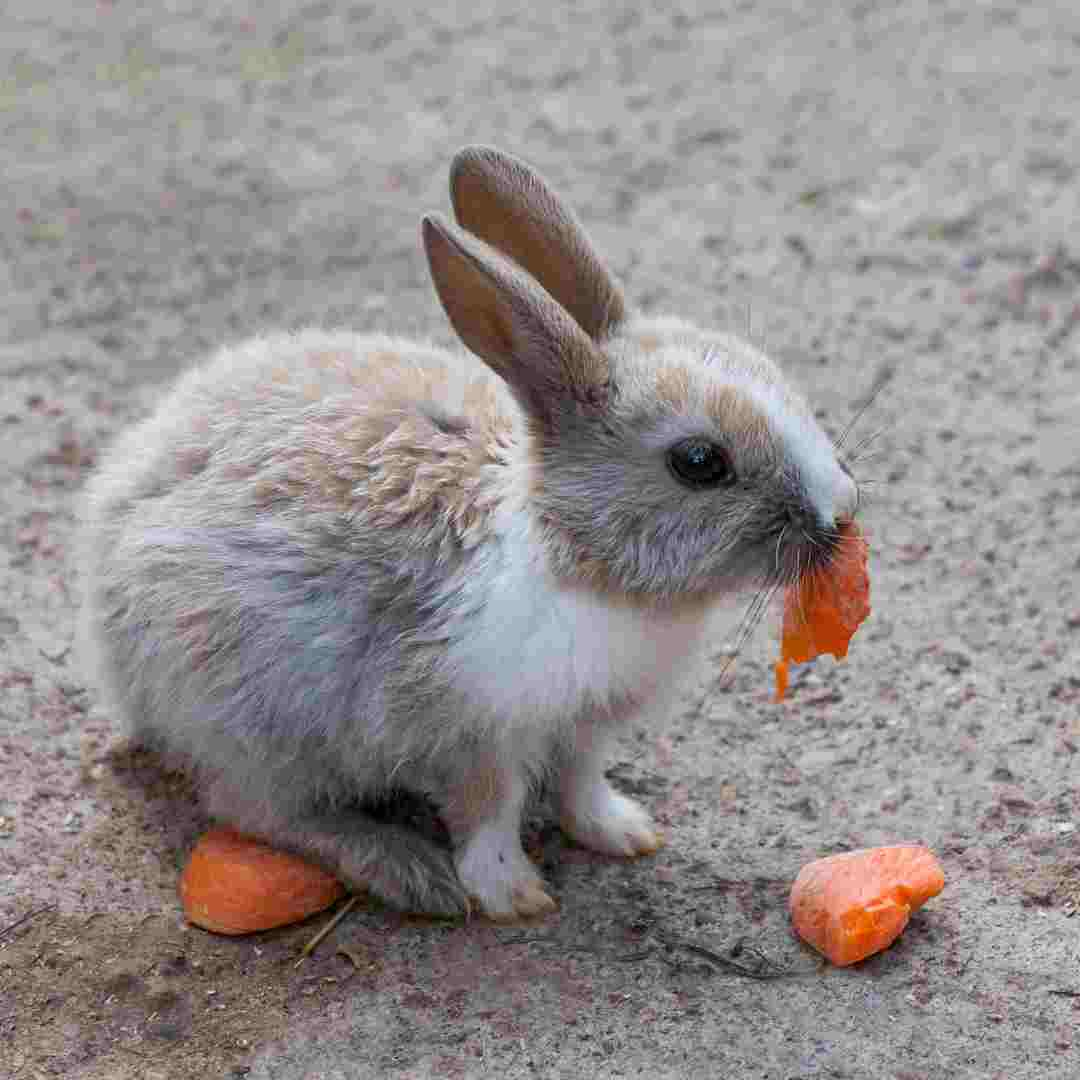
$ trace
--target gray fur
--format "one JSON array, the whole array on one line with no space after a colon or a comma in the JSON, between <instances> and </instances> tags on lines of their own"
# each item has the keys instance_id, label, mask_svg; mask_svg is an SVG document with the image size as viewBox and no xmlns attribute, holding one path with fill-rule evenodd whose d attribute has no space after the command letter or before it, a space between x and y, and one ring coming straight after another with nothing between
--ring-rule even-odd
<instances>
[{"instance_id":1,"label":"gray fur","mask_svg":"<svg viewBox=\"0 0 1080 1080\"><path fill-rule=\"evenodd\" d=\"M621 296L567 212L551 225L567 258L584 251L577 273L605 309L585 332L547 291L482 244L439 222L432 269L444 301L467 339L475 332L489 371L469 357L396 340L315 333L260 339L223 353L184 377L156 414L118 442L89 486L85 502L84 609L88 655L106 702L137 737L183 759L199 775L211 815L320 862L349 883L405 908L445 913L468 909L470 895L496 918L542 913L553 905L514 839L523 798L536 781L557 770L566 829L599 850L633 855L660 843L644 812L610 790L599 766L603 731L649 701L698 633L708 609L747 586L806 566L834 527L833 510L813 505L808 492L849 486L805 405L760 353L673 321L623 318ZM703 434L728 446L741 478L732 489L695 493L677 485L664 464L669 442ZM453 854L408 828L379 820L370 807L400 788L430 797L449 825ZM491 218L513 223L522 164L506 159L515 183L490 183L491 198L510 199ZM538 209L528 204L529 222L512 253L527 266ZM495 656L520 639L524 671L510 672ZM655 662L620 661L620 649L640 648L655 639ZM498 152L483 152L484 169L500 169ZM623 639L595 641L596 626Z\"/></svg>"}]
</instances>

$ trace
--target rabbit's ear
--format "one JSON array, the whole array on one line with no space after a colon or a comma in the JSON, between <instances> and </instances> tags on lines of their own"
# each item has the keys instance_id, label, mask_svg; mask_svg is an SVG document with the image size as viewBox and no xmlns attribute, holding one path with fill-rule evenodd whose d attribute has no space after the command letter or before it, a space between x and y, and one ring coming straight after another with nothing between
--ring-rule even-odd
<instances>
[{"instance_id":1,"label":"rabbit's ear","mask_svg":"<svg viewBox=\"0 0 1080 1080\"><path fill-rule=\"evenodd\" d=\"M422 219L423 240L434 284L445 311L462 341L508 384L522 404L536 419L547 420L576 405L594 409L606 403L609 373L606 357L562 306L524 272L483 243L438 216L433 214Z\"/></svg>"},{"instance_id":2,"label":"rabbit's ear","mask_svg":"<svg viewBox=\"0 0 1080 1080\"><path fill-rule=\"evenodd\" d=\"M621 291L605 267L576 218L540 176L517 158L489 147L475 146L462 149L453 160L450 177L451 200L458 223L465 229L484 240L528 271L571 315L594 341L608 337L625 318L625 305Z\"/></svg>"}]
</instances>

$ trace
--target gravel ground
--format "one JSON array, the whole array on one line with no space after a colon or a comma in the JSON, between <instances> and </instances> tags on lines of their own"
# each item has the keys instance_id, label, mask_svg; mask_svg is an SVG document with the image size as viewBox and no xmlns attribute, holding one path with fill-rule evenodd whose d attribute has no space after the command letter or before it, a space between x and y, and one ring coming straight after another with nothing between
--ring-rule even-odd
<instances>
[{"instance_id":1,"label":"gravel ground","mask_svg":"<svg viewBox=\"0 0 1080 1080\"><path fill-rule=\"evenodd\" d=\"M1080 187L1080 18L1071 2L647 3L241 3L6 1L0 23L0 1075L16 1078L693 1076L751 1078L1062 1078L1080 1076L1080 664ZM176 875L203 822L182 781L122 743L73 658L72 501L102 444L153 405L165 381L203 350L272 326L353 326L450 338L418 249L418 215L446 207L446 167L454 150L470 140L497 143L532 160L578 210L637 306L746 330L769 346L837 432L881 389L855 429L872 543L874 613L842 666L820 661L779 706L770 697L778 618L767 620L725 678L722 640L670 716L624 737L613 776L650 806L671 837L659 856L629 865L571 850L548 828L530 838L562 903L559 914L531 928L436 924L364 906L299 967L295 956L315 924L233 941L185 927L176 901ZM948 883L891 950L851 969L826 969L791 936L785 895L801 864L824 853L900 840L922 840L941 855Z\"/></svg>"}]
</instances>

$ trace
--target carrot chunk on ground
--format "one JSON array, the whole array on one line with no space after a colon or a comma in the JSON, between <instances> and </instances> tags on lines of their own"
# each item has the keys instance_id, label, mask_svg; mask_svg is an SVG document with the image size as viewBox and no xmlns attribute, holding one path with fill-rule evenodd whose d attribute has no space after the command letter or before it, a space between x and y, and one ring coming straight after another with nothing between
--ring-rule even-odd
<instances>
[{"instance_id":1,"label":"carrot chunk on ground","mask_svg":"<svg viewBox=\"0 0 1080 1080\"><path fill-rule=\"evenodd\" d=\"M849 522L840 527L840 540L834 556L828 565L803 575L800 581L786 590L780 659L775 666L777 702L782 700L788 687L788 663L803 663L829 652L839 660L846 656L850 640L859 626L869 614L868 545L856 526Z\"/></svg>"},{"instance_id":2,"label":"carrot chunk on ground","mask_svg":"<svg viewBox=\"0 0 1080 1080\"><path fill-rule=\"evenodd\" d=\"M331 875L308 862L227 828L215 828L204 835L196 845L181 877L180 892L186 918L193 924L220 934L235 935L261 931L300 921L330 906L346 892L344 886Z\"/></svg>"},{"instance_id":3,"label":"carrot chunk on ground","mask_svg":"<svg viewBox=\"0 0 1080 1080\"><path fill-rule=\"evenodd\" d=\"M853 851L817 860L802 867L790 893L789 906L793 924L800 937L838 966L848 966L888 947L902 933L912 913L945 886L942 868L931 851L918 845L900 845Z\"/></svg>"}]
</instances>

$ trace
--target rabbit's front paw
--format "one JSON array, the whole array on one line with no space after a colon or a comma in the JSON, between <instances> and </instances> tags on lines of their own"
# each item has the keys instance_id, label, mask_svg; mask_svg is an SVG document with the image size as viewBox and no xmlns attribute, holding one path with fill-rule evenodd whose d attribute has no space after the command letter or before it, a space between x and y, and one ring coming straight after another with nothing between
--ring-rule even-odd
<instances>
[{"instance_id":1,"label":"rabbit's front paw","mask_svg":"<svg viewBox=\"0 0 1080 1080\"><path fill-rule=\"evenodd\" d=\"M521 849L519 838L499 830L481 828L470 838L458 857L457 870L460 880L470 898L489 918L498 921L540 917L556 910L557 904L547 893L543 882Z\"/></svg>"},{"instance_id":2,"label":"rabbit's front paw","mask_svg":"<svg viewBox=\"0 0 1080 1080\"><path fill-rule=\"evenodd\" d=\"M574 794L565 803L560 824L564 831L581 846L600 853L617 856L632 857L654 853L663 845L663 838L647 811L635 801L617 792L604 780Z\"/></svg>"}]
</instances>

